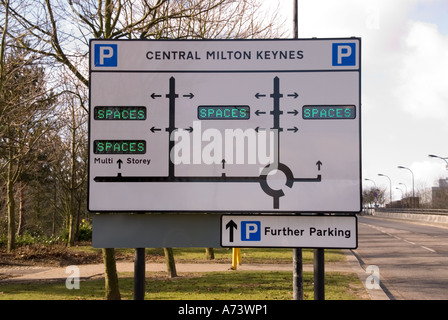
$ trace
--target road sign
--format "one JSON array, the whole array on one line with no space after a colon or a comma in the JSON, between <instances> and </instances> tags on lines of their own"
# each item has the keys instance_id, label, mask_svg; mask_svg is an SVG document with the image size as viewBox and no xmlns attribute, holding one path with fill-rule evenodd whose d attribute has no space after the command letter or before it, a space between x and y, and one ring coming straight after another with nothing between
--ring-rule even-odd
<instances>
[{"instance_id":1,"label":"road sign","mask_svg":"<svg viewBox=\"0 0 448 320\"><path fill-rule=\"evenodd\" d=\"M318 212L355 213L361 210L360 83L360 38L338 39L276 40L188 40L177 41L123 40L91 40L90 45L89 193L88 210L98 212L134 211L171 212Z\"/></svg>"},{"instance_id":2,"label":"road sign","mask_svg":"<svg viewBox=\"0 0 448 320\"><path fill-rule=\"evenodd\" d=\"M357 216L308 216L286 215L222 215L221 220L221 245L224 247L272 247L327 248L348 248L353 249L357 247Z\"/></svg>"}]
</instances>

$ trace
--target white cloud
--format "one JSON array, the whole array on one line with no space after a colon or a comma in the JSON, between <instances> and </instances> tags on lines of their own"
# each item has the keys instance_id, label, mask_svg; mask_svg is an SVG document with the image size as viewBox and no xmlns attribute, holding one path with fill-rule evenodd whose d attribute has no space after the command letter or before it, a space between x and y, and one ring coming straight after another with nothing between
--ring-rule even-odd
<instances>
[{"instance_id":1,"label":"white cloud","mask_svg":"<svg viewBox=\"0 0 448 320\"><path fill-rule=\"evenodd\" d=\"M402 59L397 73L395 95L402 109L421 119L422 118L445 119L448 115L448 110L447 106L448 98L448 83L447 79L448 63L448 37L440 34L435 24L415 21L408 22L409 30L405 38L405 46L401 53Z\"/></svg>"},{"instance_id":2,"label":"white cloud","mask_svg":"<svg viewBox=\"0 0 448 320\"><path fill-rule=\"evenodd\" d=\"M424 160L426 161L415 162L411 164L410 168L414 174L415 184L431 185L437 185L439 178L444 178L448 175L448 171L446 169L445 165L442 160L437 161L433 160Z\"/></svg>"}]
</instances>

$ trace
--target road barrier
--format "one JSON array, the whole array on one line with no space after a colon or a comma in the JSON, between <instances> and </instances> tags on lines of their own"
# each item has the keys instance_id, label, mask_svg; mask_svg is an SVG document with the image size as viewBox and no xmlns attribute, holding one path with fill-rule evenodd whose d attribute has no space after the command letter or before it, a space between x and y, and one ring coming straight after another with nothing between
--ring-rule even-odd
<instances>
[{"instance_id":1,"label":"road barrier","mask_svg":"<svg viewBox=\"0 0 448 320\"><path fill-rule=\"evenodd\" d=\"M398 219L413 220L423 222L427 222L441 224L448 224L448 210L444 209L407 209L401 208L391 209L379 208L371 211L373 216L392 218Z\"/></svg>"}]
</instances>

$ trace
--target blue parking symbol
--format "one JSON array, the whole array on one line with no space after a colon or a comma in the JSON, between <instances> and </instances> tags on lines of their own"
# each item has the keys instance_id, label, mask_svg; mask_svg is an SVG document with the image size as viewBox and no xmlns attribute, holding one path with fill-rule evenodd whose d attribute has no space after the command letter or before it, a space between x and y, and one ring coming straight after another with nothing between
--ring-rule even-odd
<instances>
[{"instance_id":1,"label":"blue parking symbol","mask_svg":"<svg viewBox=\"0 0 448 320\"><path fill-rule=\"evenodd\" d=\"M117 44L95 44L94 47L94 65L97 67L117 67L118 63L117 54L118 56Z\"/></svg>"},{"instance_id":2,"label":"blue parking symbol","mask_svg":"<svg viewBox=\"0 0 448 320\"><path fill-rule=\"evenodd\" d=\"M332 65L335 66L355 66L356 64L356 44L354 43L333 43L332 46Z\"/></svg>"},{"instance_id":3,"label":"blue parking symbol","mask_svg":"<svg viewBox=\"0 0 448 320\"><path fill-rule=\"evenodd\" d=\"M241 221L241 241L261 241L261 222L259 221Z\"/></svg>"}]
</instances>

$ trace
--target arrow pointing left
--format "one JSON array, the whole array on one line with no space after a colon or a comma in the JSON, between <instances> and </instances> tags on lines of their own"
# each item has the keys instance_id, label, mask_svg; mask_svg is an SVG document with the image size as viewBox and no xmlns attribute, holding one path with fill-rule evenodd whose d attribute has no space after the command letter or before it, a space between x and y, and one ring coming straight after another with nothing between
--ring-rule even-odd
<instances>
[{"instance_id":1,"label":"arrow pointing left","mask_svg":"<svg viewBox=\"0 0 448 320\"><path fill-rule=\"evenodd\" d=\"M232 220L230 220L226 225L226 229L230 229L229 232L229 242L233 242L234 240L234 229L237 229L237 224Z\"/></svg>"}]
</instances>

